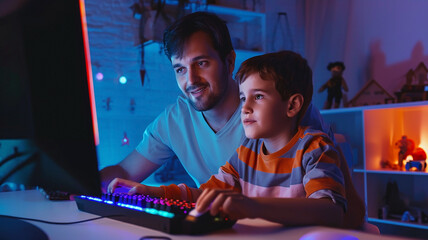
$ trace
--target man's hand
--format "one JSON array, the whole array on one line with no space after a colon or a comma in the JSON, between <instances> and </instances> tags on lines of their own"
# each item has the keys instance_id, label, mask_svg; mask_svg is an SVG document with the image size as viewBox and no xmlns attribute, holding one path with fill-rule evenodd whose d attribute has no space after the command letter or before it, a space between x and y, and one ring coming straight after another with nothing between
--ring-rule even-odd
<instances>
[{"instance_id":1,"label":"man's hand","mask_svg":"<svg viewBox=\"0 0 428 240\"><path fill-rule=\"evenodd\" d=\"M254 214L257 207L257 202L237 192L233 192L232 190L216 189L205 189L198 199L196 204L196 208L198 212L204 212L209 209L211 215L216 215L220 212L220 215L228 217L235 220L245 218L255 218Z\"/></svg>"},{"instance_id":2,"label":"man's hand","mask_svg":"<svg viewBox=\"0 0 428 240\"><path fill-rule=\"evenodd\" d=\"M123 187L129 189L128 192L128 194L135 194L139 193L140 194L144 194L145 190L145 185L132 181L120 178L114 178L109 184L107 188L107 192L110 193L114 193L117 188Z\"/></svg>"},{"instance_id":3,"label":"man's hand","mask_svg":"<svg viewBox=\"0 0 428 240\"><path fill-rule=\"evenodd\" d=\"M127 193L131 195L138 194L146 194L155 197L162 197L164 193L163 194L163 189L159 187L153 187L145 185L132 181L120 178L114 178L116 179L112 180L108 186L107 191L109 193L114 193L117 188L122 187L129 189Z\"/></svg>"}]
</instances>

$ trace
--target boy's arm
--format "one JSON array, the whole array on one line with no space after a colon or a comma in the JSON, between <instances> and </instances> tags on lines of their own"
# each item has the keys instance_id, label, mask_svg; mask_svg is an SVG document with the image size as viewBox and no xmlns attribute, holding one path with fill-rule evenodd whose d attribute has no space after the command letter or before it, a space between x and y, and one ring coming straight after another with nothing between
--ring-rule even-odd
<instances>
[{"instance_id":1,"label":"boy's arm","mask_svg":"<svg viewBox=\"0 0 428 240\"><path fill-rule=\"evenodd\" d=\"M199 189L191 188L183 184L176 185L172 184L168 186L161 186L164 191L164 197L169 198L186 200L191 202L195 202L199 198L202 193L203 189L223 189L227 191L231 190L232 191L240 193L242 190L239 181L239 174L232 165L227 161L225 165L221 166L217 174L211 176L209 180L205 183L201 185ZM230 159L237 157L236 153Z\"/></svg>"},{"instance_id":2,"label":"boy's arm","mask_svg":"<svg viewBox=\"0 0 428 240\"><path fill-rule=\"evenodd\" d=\"M249 198L239 193L227 190L206 189L198 199L196 207L199 212L204 212L209 206L211 215L215 215L219 213L223 214L232 219L253 218L259 218L289 226L320 225L335 227L341 227L343 220L343 206L334 204L332 200L328 198L319 199L301 198Z\"/></svg>"},{"instance_id":3,"label":"boy's arm","mask_svg":"<svg viewBox=\"0 0 428 240\"><path fill-rule=\"evenodd\" d=\"M274 222L280 223L289 226L317 225L321 225L333 227L342 227L344 212L342 206L334 203L331 199L327 198L318 199L304 198L255 198L254 200L259 207L254 208L254 216L249 216L253 218L258 217Z\"/></svg>"}]
</instances>

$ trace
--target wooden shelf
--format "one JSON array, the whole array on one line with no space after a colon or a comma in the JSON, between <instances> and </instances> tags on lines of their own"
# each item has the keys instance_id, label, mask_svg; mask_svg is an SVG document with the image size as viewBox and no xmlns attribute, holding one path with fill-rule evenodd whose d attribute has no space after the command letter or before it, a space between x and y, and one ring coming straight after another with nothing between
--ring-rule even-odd
<instances>
[{"instance_id":1,"label":"wooden shelf","mask_svg":"<svg viewBox=\"0 0 428 240\"><path fill-rule=\"evenodd\" d=\"M388 219L369 218L368 219L369 223L370 222L387 224L401 226L415 228L421 229L428 230L428 224L421 224L410 222L405 222L396 220Z\"/></svg>"},{"instance_id":2,"label":"wooden shelf","mask_svg":"<svg viewBox=\"0 0 428 240\"><path fill-rule=\"evenodd\" d=\"M364 170L368 173L373 174L383 174L400 175L417 175L428 176L428 172L426 170L422 172L414 171L408 171L390 170Z\"/></svg>"}]
</instances>

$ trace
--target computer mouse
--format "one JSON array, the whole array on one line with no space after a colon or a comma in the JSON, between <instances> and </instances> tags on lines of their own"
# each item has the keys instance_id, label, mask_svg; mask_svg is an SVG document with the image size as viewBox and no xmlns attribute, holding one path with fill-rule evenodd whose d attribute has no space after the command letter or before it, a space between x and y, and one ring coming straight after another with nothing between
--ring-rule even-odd
<instances>
[{"instance_id":1,"label":"computer mouse","mask_svg":"<svg viewBox=\"0 0 428 240\"><path fill-rule=\"evenodd\" d=\"M299 240L358 240L358 238L350 234L339 232L324 230L320 231L314 231L307 233L300 238Z\"/></svg>"}]
</instances>

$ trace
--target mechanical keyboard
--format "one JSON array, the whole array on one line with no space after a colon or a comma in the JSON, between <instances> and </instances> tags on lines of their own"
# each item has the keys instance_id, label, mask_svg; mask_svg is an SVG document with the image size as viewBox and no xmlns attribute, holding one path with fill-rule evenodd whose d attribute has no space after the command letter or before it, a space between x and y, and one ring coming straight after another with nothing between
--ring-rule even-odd
<instances>
[{"instance_id":1,"label":"mechanical keyboard","mask_svg":"<svg viewBox=\"0 0 428 240\"><path fill-rule=\"evenodd\" d=\"M211 216L208 212L197 218L189 215L190 211L195 208L195 203L191 203L186 201L151 197L147 195L130 195L122 193L115 193L111 194L103 194L101 198L80 195L74 198L76 202L78 209L82 211L141 226L173 234L204 234L213 231L232 227L236 221L218 216Z\"/></svg>"}]
</instances>

